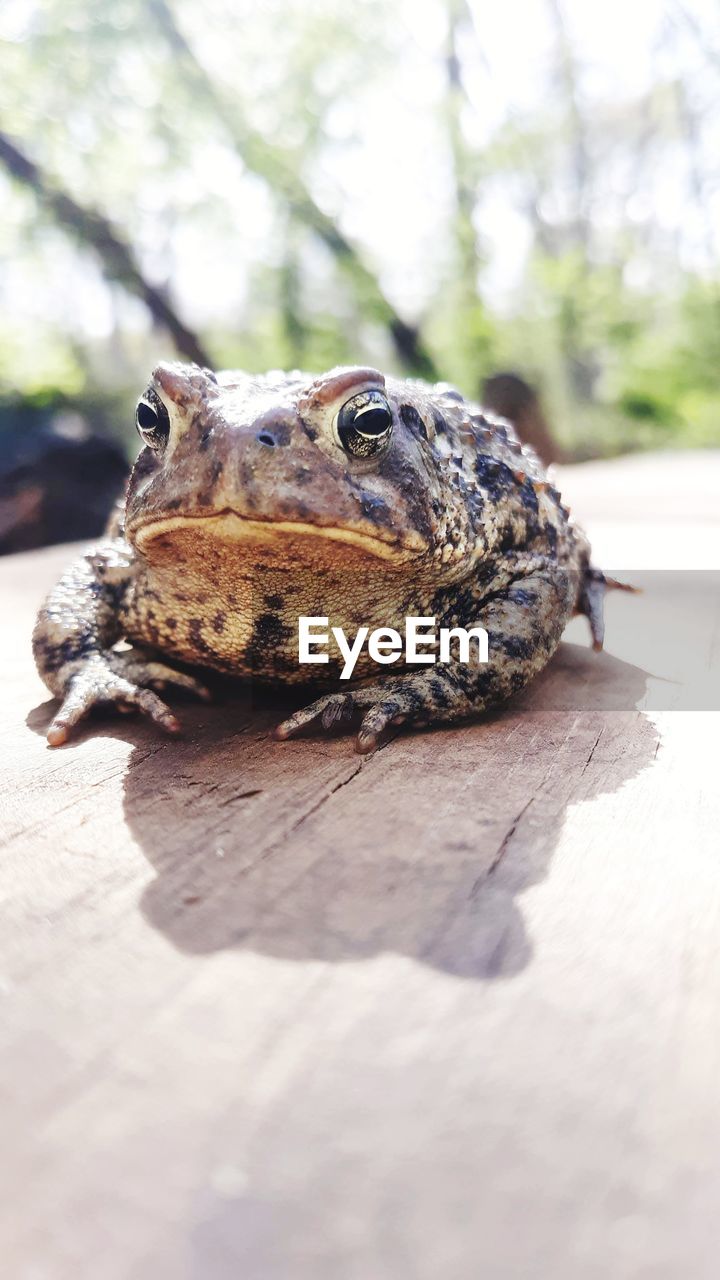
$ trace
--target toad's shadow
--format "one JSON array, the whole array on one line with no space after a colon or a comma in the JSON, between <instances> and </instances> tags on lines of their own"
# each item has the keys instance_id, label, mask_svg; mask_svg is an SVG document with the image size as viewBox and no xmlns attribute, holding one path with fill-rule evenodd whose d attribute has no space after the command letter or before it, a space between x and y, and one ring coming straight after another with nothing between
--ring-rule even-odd
<instances>
[{"instance_id":1,"label":"toad's shadow","mask_svg":"<svg viewBox=\"0 0 720 1280\"><path fill-rule=\"evenodd\" d=\"M268 731L287 712L288 698L248 693L215 708L184 706L185 738L161 742L150 728L133 723L134 748L125 779L125 815L129 829L157 873L140 900L144 917L180 950L200 955L235 946L281 958L341 962L395 950L467 979L515 974L527 961L531 952L517 896L546 875L569 806L617 791L653 761L659 740L652 724L634 707L646 690L647 673L616 659L566 644L524 697L497 717L443 730L401 735L371 758L356 757L349 737L274 743ZM575 856L597 856L578 842ZM127 736L127 724L114 730Z\"/></svg>"}]
</instances>

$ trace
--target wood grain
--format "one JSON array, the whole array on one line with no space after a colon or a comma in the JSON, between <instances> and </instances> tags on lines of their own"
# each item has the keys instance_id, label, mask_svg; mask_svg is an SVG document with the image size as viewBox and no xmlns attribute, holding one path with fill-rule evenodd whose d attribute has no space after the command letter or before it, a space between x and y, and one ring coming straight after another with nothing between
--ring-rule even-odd
<instances>
[{"instance_id":1,"label":"wood grain","mask_svg":"<svg viewBox=\"0 0 720 1280\"><path fill-rule=\"evenodd\" d=\"M507 1277L597 1280L716 1277L720 1180L720 803L717 778L718 707L710 677L720 643L710 574L692 588L703 603L690 704L677 693L683 663L650 640L674 607L655 593L610 602L608 654L592 656L576 629L538 685L500 717L439 732L399 736L371 757L356 757L347 738L274 743L268 733L288 703L250 689L212 708L183 704L184 739L167 742L135 720L99 720L75 743L53 753L42 738L51 705L33 670L27 642L35 608L71 552L59 548L0 561L3 625L1 1030L3 1124L0 1245L4 1275L17 1280L482 1280ZM663 569L646 538L664 492L666 461L612 463L640 476L638 505L620 514L627 568ZM608 464L572 469L597 544L618 546L618 525L602 514ZM690 495L664 521L683 541L687 567L720 568L685 536L691 515L717 533L717 510ZM698 493L720 481L720 454L694 459Z\"/></svg>"}]
</instances>

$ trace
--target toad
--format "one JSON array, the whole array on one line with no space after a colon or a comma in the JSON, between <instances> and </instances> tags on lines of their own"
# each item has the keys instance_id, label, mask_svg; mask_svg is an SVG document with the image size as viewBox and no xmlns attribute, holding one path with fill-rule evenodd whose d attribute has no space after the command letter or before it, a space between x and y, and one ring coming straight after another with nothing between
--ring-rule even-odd
<instances>
[{"instance_id":1,"label":"toad","mask_svg":"<svg viewBox=\"0 0 720 1280\"><path fill-rule=\"evenodd\" d=\"M590 564L590 547L532 449L521 445L511 425L492 416L448 386L389 377L370 367L337 368L319 377L298 372L252 375L165 362L157 367L136 408L136 423L143 445L106 536L79 558L51 592L39 614L32 642L39 673L60 704L46 736L53 747L63 743L93 707L138 708L165 731L178 732L179 721L157 692L176 687L207 698L198 668L279 684L323 683L326 689L277 728L278 738L357 724L357 749L371 751L389 726L449 723L499 705L523 688L550 660L569 618L578 612L588 615L595 649L603 645L603 593L613 583ZM353 636L360 627L404 630L407 616L434 617L438 628L483 627L488 634L488 662L459 660L389 672L362 652L350 682L339 683L344 658L336 650L321 667L298 662L298 618L327 616Z\"/></svg>"}]
</instances>

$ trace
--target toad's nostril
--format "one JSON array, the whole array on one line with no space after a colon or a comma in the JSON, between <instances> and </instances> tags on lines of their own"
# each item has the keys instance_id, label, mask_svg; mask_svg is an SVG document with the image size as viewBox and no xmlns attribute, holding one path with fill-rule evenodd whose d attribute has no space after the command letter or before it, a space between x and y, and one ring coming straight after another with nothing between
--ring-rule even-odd
<instances>
[{"instance_id":1,"label":"toad's nostril","mask_svg":"<svg viewBox=\"0 0 720 1280\"><path fill-rule=\"evenodd\" d=\"M293 425L293 420L290 414L272 407L254 420L253 427L256 441L265 446L278 448L290 445L292 441Z\"/></svg>"}]
</instances>

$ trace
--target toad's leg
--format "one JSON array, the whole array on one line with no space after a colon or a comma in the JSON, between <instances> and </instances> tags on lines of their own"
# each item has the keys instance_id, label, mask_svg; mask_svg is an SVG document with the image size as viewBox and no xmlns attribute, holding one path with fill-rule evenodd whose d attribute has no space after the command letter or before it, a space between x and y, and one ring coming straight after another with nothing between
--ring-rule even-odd
<instances>
[{"instance_id":1,"label":"toad's leg","mask_svg":"<svg viewBox=\"0 0 720 1280\"><path fill-rule=\"evenodd\" d=\"M146 686L176 685L204 697L210 696L198 681L157 661L137 648L116 653L112 646L123 636L123 607L132 585L132 558L128 547L120 538L99 544L75 563L52 590L39 613L33 636L33 650L38 670L49 690L63 701L48 730L47 738L51 747L64 744L72 728L96 706L112 704L123 710L138 708L170 734L179 731L179 723L164 702Z\"/></svg>"},{"instance_id":2,"label":"toad's leg","mask_svg":"<svg viewBox=\"0 0 720 1280\"><path fill-rule=\"evenodd\" d=\"M309 728L329 729L362 715L356 745L360 753L375 749L380 736L389 726L404 723L420 726L457 720L501 704L518 691L545 666L558 644L577 597L577 576L553 564L514 581L499 594L483 601L478 597L477 614L471 618L444 617L442 626L483 626L488 634L488 663L450 661L324 696L285 720L275 732L283 740Z\"/></svg>"}]
</instances>

